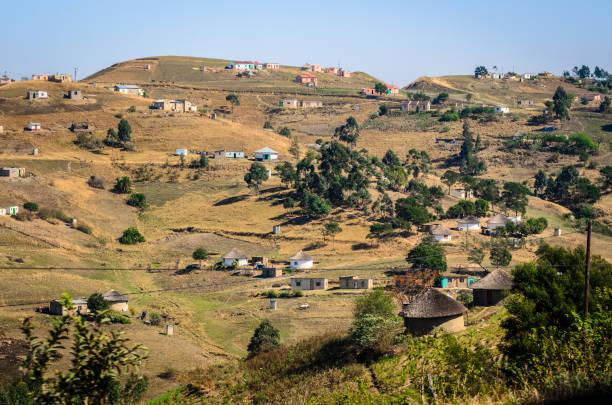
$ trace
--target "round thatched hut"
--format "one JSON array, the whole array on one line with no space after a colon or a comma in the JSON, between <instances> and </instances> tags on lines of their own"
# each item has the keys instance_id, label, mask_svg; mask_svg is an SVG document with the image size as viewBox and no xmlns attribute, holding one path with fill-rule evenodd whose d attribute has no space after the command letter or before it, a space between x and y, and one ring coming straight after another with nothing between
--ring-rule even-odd
<instances>
[{"instance_id":1,"label":"round thatched hut","mask_svg":"<svg viewBox=\"0 0 612 405\"><path fill-rule=\"evenodd\" d=\"M406 332L416 336L420 336L430 333L435 329L440 329L450 333L457 332L465 329L463 315L467 310L467 308L452 298L434 289L430 289L410 303L404 304L400 314L404 319Z\"/></svg>"},{"instance_id":2,"label":"round thatched hut","mask_svg":"<svg viewBox=\"0 0 612 405\"><path fill-rule=\"evenodd\" d=\"M473 293L474 304L480 306L492 306L498 303L509 294L513 287L513 278L511 274L506 271L501 269L497 269L475 283L471 285Z\"/></svg>"}]
</instances>

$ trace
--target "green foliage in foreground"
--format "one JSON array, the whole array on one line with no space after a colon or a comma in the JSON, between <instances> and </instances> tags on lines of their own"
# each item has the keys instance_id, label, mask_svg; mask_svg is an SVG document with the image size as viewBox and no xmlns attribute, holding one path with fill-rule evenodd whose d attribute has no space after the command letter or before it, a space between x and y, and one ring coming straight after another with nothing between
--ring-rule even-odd
<instances>
[{"instance_id":1,"label":"green foliage in foreground","mask_svg":"<svg viewBox=\"0 0 612 405\"><path fill-rule=\"evenodd\" d=\"M145 242L145 239L136 228L132 227L125 229L122 235L119 239L120 244L132 245Z\"/></svg>"}]
</instances>

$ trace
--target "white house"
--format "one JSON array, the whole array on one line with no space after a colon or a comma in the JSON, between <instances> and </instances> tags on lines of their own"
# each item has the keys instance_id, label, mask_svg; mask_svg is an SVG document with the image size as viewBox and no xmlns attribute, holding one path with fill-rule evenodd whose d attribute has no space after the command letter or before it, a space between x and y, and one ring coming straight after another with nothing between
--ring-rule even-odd
<instances>
[{"instance_id":1,"label":"white house","mask_svg":"<svg viewBox=\"0 0 612 405\"><path fill-rule=\"evenodd\" d=\"M223 265L226 266L232 266L235 260L239 266L244 266L248 264L248 256L244 254L237 249L233 248L227 253L222 257Z\"/></svg>"},{"instance_id":2,"label":"white house","mask_svg":"<svg viewBox=\"0 0 612 405\"><path fill-rule=\"evenodd\" d=\"M2 208L0 210L0 215L14 215L18 213L19 211L19 207L17 206L8 206L10 207Z\"/></svg>"},{"instance_id":3,"label":"white house","mask_svg":"<svg viewBox=\"0 0 612 405\"><path fill-rule=\"evenodd\" d=\"M293 268L300 269L313 268L313 257L310 255L301 251L300 251L294 255L290 258L290 267Z\"/></svg>"},{"instance_id":4,"label":"white house","mask_svg":"<svg viewBox=\"0 0 612 405\"><path fill-rule=\"evenodd\" d=\"M480 223L478 219L473 216L469 216L458 220L458 224L457 226L458 230L462 231L479 230L480 228Z\"/></svg>"},{"instance_id":5,"label":"white house","mask_svg":"<svg viewBox=\"0 0 612 405\"><path fill-rule=\"evenodd\" d=\"M516 215L518 216L509 216L506 218L510 221L508 222L513 222L515 224L519 224L521 221L521 215Z\"/></svg>"},{"instance_id":6,"label":"white house","mask_svg":"<svg viewBox=\"0 0 612 405\"><path fill-rule=\"evenodd\" d=\"M27 129L30 131L40 131L41 129L41 124L39 123L34 122L30 122L29 124L28 122Z\"/></svg>"},{"instance_id":7,"label":"white house","mask_svg":"<svg viewBox=\"0 0 612 405\"><path fill-rule=\"evenodd\" d=\"M217 159L237 159L244 158L244 152L242 151L235 151L219 150L214 152L216 160Z\"/></svg>"},{"instance_id":8,"label":"white house","mask_svg":"<svg viewBox=\"0 0 612 405\"><path fill-rule=\"evenodd\" d=\"M451 196L458 198L465 199L466 197L466 190L462 188L456 188L451 190ZM472 190L469 190L467 194L467 198L471 198L473 197L473 193Z\"/></svg>"},{"instance_id":9,"label":"white house","mask_svg":"<svg viewBox=\"0 0 612 405\"><path fill-rule=\"evenodd\" d=\"M142 96L144 95L144 91L142 89L135 85L117 85L115 86L114 87L114 91L124 94L129 95L133 95Z\"/></svg>"},{"instance_id":10,"label":"white house","mask_svg":"<svg viewBox=\"0 0 612 405\"><path fill-rule=\"evenodd\" d=\"M2 207L0 207L0 216L5 216L6 214L6 210L7 212L6 208Z\"/></svg>"},{"instance_id":11,"label":"white house","mask_svg":"<svg viewBox=\"0 0 612 405\"><path fill-rule=\"evenodd\" d=\"M434 239L439 242L446 242L451 241L452 235L450 230L443 225L439 224L435 224L430 227L430 229L429 233L434 236Z\"/></svg>"},{"instance_id":12,"label":"white house","mask_svg":"<svg viewBox=\"0 0 612 405\"><path fill-rule=\"evenodd\" d=\"M28 90L26 99L46 99L48 98L48 94L47 91L37 90L35 91L29 91Z\"/></svg>"},{"instance_id":13,"label":"white house","mask_svg":"<svg viewBox=\"0 0 612 405\"><path fill-rule=\"evenodd\" d=\"M520 76L524 79L530 79L537 76L536 74L532 73L525 73Z\"/></svg>"},{"instance_id":14,"label":"white house","mask_svg":"<svg viewBox=\"0 0 612 405\"><path fill-rule=\"evenodd\" d=\"M487 223L487 230L492 231L494 231L497 227L504 226L509 222L510 222L509 218L504 215L500 214L498 214L488 220Z\"/></svg>"},{"instance_id":15,"label":"white house","mask_svg":"<svg viewBox=\"0 0 612 405\"><path fill-rule=\"evenodd\" d=\"M502 114L509 113L509 108L505 106L501 105L496 105L495 108L495 112L498 113Z\"/></svg>"},{"instance_id":16,"label":"white house","mask_svg":"<svg viewBox=\"0 0 612 405\"><path fill-rule=\"evenodd\" d=\"M255 156L256 160L263 161L267 161L278 160L278 152L266 146L266 147L263 148L255 152Z\"/></svg>"},{"instance_id":17,"label":"white house","mask_svg":"<svg viewBox=\"0 0 612 405\"><path fill-rule=\"evenodd\" d=\"M188 152L188 150L186 149L176 149L175 151L175 155L180 156L187 156Z\"/></svg>"},{"instance_id":18,"label":"white house","mask_svg":"<svg viewBox=\"0 0 612 405\"><path fill-rule=\"evenodd\" d=\"M494 79L501 79L503 76L503 74L501 73L491 73L491 78Z\"/></svg>"}]
</instances>

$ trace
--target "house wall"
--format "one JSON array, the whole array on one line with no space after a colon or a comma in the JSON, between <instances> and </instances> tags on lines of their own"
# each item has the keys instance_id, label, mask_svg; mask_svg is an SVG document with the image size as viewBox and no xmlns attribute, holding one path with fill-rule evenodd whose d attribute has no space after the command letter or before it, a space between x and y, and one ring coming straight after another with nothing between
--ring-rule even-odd
<instances>
[{"instance_id":1,"label":"house wall","mask_svg":"<svg viewBox=\"0 0 612 405\"><path fill-rule=\"evenodd\" d=\"M345 289L369 289L373 288L373 279L347 278L340 278L339 280L340 288Z\"/></svg>"},{"instance_id":2,"label":"house wall","mask_svg":"<svg viewBox=\"0 0 612 405\"><path fill-rule=\"evenodd\" d=\"M118 312L127 312L128 310L128 302L114 302L116 303L111 303L110 308L111 309Z\"/></svg>"},{"instance_id":3,"label":"house wall","mask_svg":"<svg viewBox=\"0 0 612 405\"><path fill-rule=\"evenodd\" d=\"M291 278L291 287L296 289L307 290L326 290L328 287L328 280L324 278Z\"/></svg>"},{"instance_id":4,"label":"house wall","mask_svg":"<svg viewBox=\"0 0 612 405\"><path fill-rule=\"evenodd\" d=\"M238 262L238 266L244 266L248 265L248 259L227 259L223 259L223 265L227 266L231 266L234 261L235 260Z\"/></svg>"},{"instance_id":5,"label":"house wall","mask_svg":"<svg viewBox=\"0 0 612 405\"><path fill-rule=\"evenodd\" d=\"M282 269L278 268L264 268L262 271L262 277L269 278L274 278L282 276Z\"/></svg>"},{"instance_id":6,"label":"house wall","mask_svg":"<svg viewBox=\"0 0 612 405\"><path fill-rule=\"evenodd\" d=\"M406 329L406 333L409 333L415 336L420 336L428 334L434 331L434 329L440 329L447 333L452 333L461 331L465 329L464 319L462 314L456 315L446 317L430 318L404 318L404 324Z\"/></svg>"},{"instance_id":7,"label":"house wall","mask_svg":"<svg viewBox=\"0 0 612 405\"><path fill-rule=\"evenodd\" d=\"M255 154L255 158L260 161L267 160L278 160L278 154L272 153L264 153L256 152Z\"/></svg>"},{"instance_id":8,"label":"house wall","mask_svg":"<svg viewBox=\"0 0 612 405\"><path fill-rule=\"evenodd\" d=\"M434 235L434 239L439 242L451 241L451 235Z\"/></svg>"},{"instance_id":9,"label":"house wall","mask_svg":"<svg viewBox=\"0 0 612 405\"><path fill-rule=\"evenodd\" d=\"M308 268L312 268L313 266L313 262L312 260L306 261L294 261L292 260L290 264L290 267L293 268L301 268L299 269Z\"/></svg>"},{"instance_id":10,"label":"house wall","mask_svg":"<svg viewBox=\"0 0 612 405\"><path fill-rule=\"evenodd\" d=\"M460 231L471 230L480 230L480 226L479 224L465 223L458 223L458 228Z\"/></svg>"},{"instance_id":11,"label":"house wall","mask_svg":"<svg viewBox=\"0 0 612 405\"><path fill-rule=\"evenodd\" d=\"M496 305L508 295L508 291L504 290L492 290L474 289L473 292L474 301L474 305L481 306L492 306Z\"/></svg>"}]
</instances>

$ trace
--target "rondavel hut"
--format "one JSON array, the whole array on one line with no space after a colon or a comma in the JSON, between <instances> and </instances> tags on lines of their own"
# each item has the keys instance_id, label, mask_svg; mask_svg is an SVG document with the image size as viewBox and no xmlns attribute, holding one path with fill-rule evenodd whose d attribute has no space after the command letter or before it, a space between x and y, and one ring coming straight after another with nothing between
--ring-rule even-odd
<instances>
[{"instance_id":1,"label":"rondavel hut","mask_svg":"<svg viewBox=\"0 0 612 405\"><path fill-rule=\"evenodd\" d=\"M432 332L436 329L440 329L446 332L451 333L461 331L465 329L463 314L467 312L467 308L449 296L442 293L435 289L430 289L411 302L403 304L403 308L399 315L403 317L406 330L406 332L416 336L424 335Z\"/></svg>"},{"instance_id":2,"label":"rondavel hut","mask_svg":"<svg viewBox=\"0 0 612 405\"><path fill-rule=\"evenodd\" d=\"M514 284L512 275L503 269L497 269L470 286L473 290L474 304L478 306L492 306L498 303L509 294L512 289Z\"/></svg>"}]
</instances>

